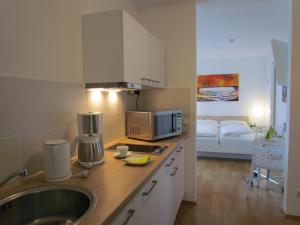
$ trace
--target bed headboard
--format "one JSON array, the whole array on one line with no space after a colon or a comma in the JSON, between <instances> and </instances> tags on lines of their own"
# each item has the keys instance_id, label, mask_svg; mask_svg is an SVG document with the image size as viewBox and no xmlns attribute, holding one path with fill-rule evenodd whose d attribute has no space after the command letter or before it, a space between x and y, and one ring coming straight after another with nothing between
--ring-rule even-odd
<instances>
[{"instance_id":1,"label":"bed headboard","mask_svg":"<svg viewBox=\"0 0 300 225\"><path fill-rule=\"evenodd\" d=\"M197 119L207 119L219 121L230 120L237 120L244 121L248 123L250 122L250 121L248 116L197 116Z\"/></svg>"}]
</instances>

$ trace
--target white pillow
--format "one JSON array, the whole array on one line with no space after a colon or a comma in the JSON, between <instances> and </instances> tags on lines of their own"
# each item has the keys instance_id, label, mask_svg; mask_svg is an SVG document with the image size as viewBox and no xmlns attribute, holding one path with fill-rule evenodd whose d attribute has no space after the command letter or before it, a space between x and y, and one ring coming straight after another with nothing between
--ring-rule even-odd
<instances>
[{"instance_id":1,"label":"white pillow","mask_svg":"<svg viewBox=\"0 0 300 225\"><path fill-rule=\"evenodd\" d=\"M197 126L197 136L204 137L217 137L218 135L218 127L213 124L198 123Z\"/></svg>"},{"instance_id":2,"label":"white pillow","mask_svg":"<svg viewBox=\"0 0 300 225\"><path fill-rule=\"evenodd\" d=\"M239 136L243 134L252 133L254 133L253 132L249 126L242 124L234 124L230 125L226 125L221 127L221 136L225 136L223 135L230 136Z\"/></svg>"},{"instance_id":3,"label":"white pillow","mask_svg":"<svg viewBox=\"0 0 300 225\"><path fill-rule=\"evenodd\" d=\"M213 125L218 127L219 125L218 121L214 120L204 119L199 119L198 121L197 119L197 124L208 124Z\"/></svg>"},{"instance_id":4,"label":"white pillow","mask_svg":"<svg viewBox=\"0 0 300 225\"><path fill-rule=\"evenodd\" d=\"M241 124L248 126L247 122L238 120L224 120L226 121L221 121L220 124L222 126Z\"/></svg>"}]
</instances>

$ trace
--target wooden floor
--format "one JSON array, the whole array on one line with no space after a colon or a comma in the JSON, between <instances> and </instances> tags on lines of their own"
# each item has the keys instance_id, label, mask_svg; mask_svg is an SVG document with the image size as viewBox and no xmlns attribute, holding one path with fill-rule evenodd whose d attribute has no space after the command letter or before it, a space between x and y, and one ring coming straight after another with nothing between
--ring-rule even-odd
<instances>
[{"instance_id":1,"label":"wooden floor","mask_svg":"<svg viewBox=\"0 0 300 225\"><path fill-rule=\"evenodd\" d=\"M246 198L247 188L246 179L248 175L250 166L249 161L214 159L202 159L197 161L197 176L198 180L197 193L197 205L194 206L186 204L182 204L176 219L175 225L300 225L300 221L296 221L285 218L282 209L281 211L282 195L280 189L269 182L263 182L262 188L254 188L248 198Z\"/></svg>"}]
</instances>

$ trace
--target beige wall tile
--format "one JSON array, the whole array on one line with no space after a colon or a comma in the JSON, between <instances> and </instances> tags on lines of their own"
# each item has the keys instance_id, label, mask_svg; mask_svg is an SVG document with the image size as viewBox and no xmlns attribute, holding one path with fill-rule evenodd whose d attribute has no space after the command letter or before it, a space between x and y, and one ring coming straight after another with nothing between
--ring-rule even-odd
<instances>
[{"instance_id":1,"label":"beige wall tile","mask_svg":"<svg viewBox=\"0 0 300 225\"><path fill-rule=\"evenodd\" d=\"M114 95L104 92L101 101L94 103L92 98L85 95L89 92L82 88L81 85L26 79L2 78L0 85L4 86L0 90L0 102L7 107L1 111L3 120L0 129L0 135L7 135L19 134L20 143L19 152L17 141L15 145L15 152L10 154L19 154L18 160L14 166L25 167L32 173L42 169L43 157L42 159L43 144L46 140L60 138L65 138L69 139L72 145L77 132L77 125L76 116L77 112L88 111L104 111L104 142L106 143L121 137L125 136L125 111L135 109L135 96L128 95L127 92L121 92ZM3 174L7 175L7 171L3 170ZM0 156L5 153L0 152ZM9 154L8 157L13 157Z\"/></svg>"},{"instance_id":2,"label":"beige wall tile","mask_svg":"<svg viewBox=\"0 0 300 225\"><path fill-rule=\"evenodd\" d=\"M19 140L17 136L11 136L13 137L4 138L0 139L0 180L7 176L9 174L18 169L20 169L20 165L19 144Z\"/></svg>"},{"instance_id":3,"label":"beige wall tile","mask_svg":"<svg viewBox=\"0 0 300 225\"><path fill-rule=\"evenodd\" d=\"M87 111L92 112L103 112L103 118L119 116L121 115L121 103L122 99L121 97L121 93L110 93L102 91L96 90L87 90Z\"/></svg>"},{"instance_id":4,"label":"beige wall tile","mask_svg":"<svg viewBox=\"0 0 300 225\"><path fill-rule=\"evenodd\" d=\"M84 111L85 105L85 92L80 84L71 84L55 82L24 79L20 79L19 89L20 119L20 132L23 133L31 132L39 130L54 128L64 126L68 124L76 122L76 116L77 112Z\"/></svg>"},{"instance_id":5,"label":"beige wall tile","mask_svg":"<svg viewBox=\"0 0 300 225\"><path fill-rule=\"evenodd\" d=\"M132 111L136 110L136 95L134 94L135 95L130 94L127 92L123 91L122 93L121 91L121 100L122 98L121 105L121 110L122 114L126 113L126 111ZM141 102L140 95L139 100L140 105L139 103L140 106L141 104Z\"/></svg>"},{"instance_id":6,"label":"beige wall tile","mask_svg":"<svg viewBox=\"0 0 300 225\"><path fill-rule=\"evenodd\" d=\"M121 119L120 122L121 124L120 129L120 133L121 137L127 136L126 135L126 116L127 115L123 114L120 119Z\"/></svg>"},{"instance_id":7,"label":"beige wall tile","mask_svg":"<svg viewBox=\"0 0 300 225\"><path fill-rule=\"evenodd\" d=\"M109 93L97 90L87 90L87 111L94 111L103 112L104 114L104 118L111 117L119 116L130 110L136 110L136 95L132 95L125 91L119 92L115 94L109 94ZM140 100L140 106L141 104L141 98Z\"/></svg>"},{"instance_id":8,"label":"beige wall tile","mask_svg":"<svg viewBox=\"0 0 300 225\"><path fill-rule=\"evenodd\" d=\"M125 118L123 114L122 116L112 117L111 117L104 119L104 125L103 134L104 142L105 144L109 142L113 141L117 139L125 136Z\"/></svg>"},{"instance_id":9,"label":"beige wall tile","mask_svg":"<svg viewBox=\"0 0 300 225\"><path fill-rule=\"evenodd\" d=\"M68 139L72 144L74 139L74 138L77 133L77 125L72 124L68 126L64 127L47 130L32 133L23 135L21 135L20 140L20 145L21 159L23 167L28 169L29 173L33 173L38 171L43 168L43 143L48 140L53 139L61 139L59 138Z\"/></svg>"},{"instance_id":10,"label":"beige wall tile","mask_svg":"<svg viewBox=\"0 0 300 225\"><path fill-rule=\"evenodd\" d=\"M0 137L5 137L13 135L16 135L18 131L17 102L17 83L16 79L12 78L8 78L0 77L0 108L1 106L0 115Z\"/></svg>"}]
</instances>

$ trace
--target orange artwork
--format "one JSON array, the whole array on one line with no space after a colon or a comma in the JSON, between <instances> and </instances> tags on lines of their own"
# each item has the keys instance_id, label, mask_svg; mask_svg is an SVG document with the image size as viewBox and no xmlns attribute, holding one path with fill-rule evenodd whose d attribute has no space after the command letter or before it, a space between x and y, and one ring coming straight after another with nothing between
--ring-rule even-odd
<instances>
[{"instance_id":1,"label":"orange artwork","mask_svg":"<svg viewBox=\"0 0 300 225\"><path fill-rule=\"evenodd\" d=\"M238 101L239 99L239 74L218 74L214 75L199 75L197 81L197 101L205 101L203 102L212 101Z\"/></svg>"}]
</instances>

